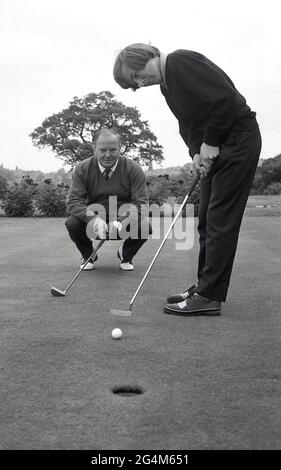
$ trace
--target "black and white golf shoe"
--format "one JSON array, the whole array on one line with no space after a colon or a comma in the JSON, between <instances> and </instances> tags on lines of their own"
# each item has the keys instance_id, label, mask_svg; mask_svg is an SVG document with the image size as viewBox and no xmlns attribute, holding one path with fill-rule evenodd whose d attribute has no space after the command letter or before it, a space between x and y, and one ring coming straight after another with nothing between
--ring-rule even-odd
<instances>
[{"instance_id":1,"label":"black and white golf shoe","mask_svg":"<svg viewBox=\"0 0 281 470\"><path fill-rule=\"evenodd\" d=\"M94 259L92 259L84 266L83 270L87 271L95 269L94 264L98 259L98 255L95 255ZM86 259L82 258L80 268L81 270L86 261Z\"/></svg>"},{"instance_id":2,"label":"black and white golf shoe","mask_svg":"<svg viewBox=\"0 0 281 470\"><path fill-rule=\"evenodd\" d=\"M167 303L170 304L178 303L186 300L187 298L192 296L196 291L198 287L198 284L194 284L184 292L182 293L172 295L168 297L167 298Z\"/></svg>"},{"instance_id":3,"label":"black and white golf shoe","mask_svg":"<svg viewBox=\"0 0 281 470\"><path fill-rule=\"evenodd\" d=\"M123 259L122 254L122 246L120 246L117 252L117 257L119 258L120 262L120 269L124 271L130 271L134 270L134 266L132 262L132 260L127 260L127 261Z\"/></svg>"},{"instance_id":4,"label":"black and white golf shoe","mask_svg":"<svg viewBox=\"0 0 281 470\"><path fill-rule=\"evenodd\" d=\"M174 304L168 304L164 306L164 312L169 314L181 316L197 316L201 315L206 316L219 316L221 313L221 302L219 301L206 298L196 293L190 296L185 300L181 302Z\"/></svg>"}]
</instances>

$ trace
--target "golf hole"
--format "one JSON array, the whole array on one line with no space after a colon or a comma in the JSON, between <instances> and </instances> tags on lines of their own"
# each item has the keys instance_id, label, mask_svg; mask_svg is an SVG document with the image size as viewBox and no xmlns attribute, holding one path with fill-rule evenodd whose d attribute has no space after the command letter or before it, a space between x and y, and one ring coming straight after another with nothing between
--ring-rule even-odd
<instances>
[{"instance_id":1,"label":"golf hole","mask_svg":"<svg viewBox=\"0 0 281 470\"><path fill-rule=\"evenodd\" d=\"M133 396L137 396L143 394L144 392L141 388L137 386L132 386L128 385L126 386L122 386L114 387L112 390L112 392L116 395L124 397Z\"/></svg>"}]
</instances>

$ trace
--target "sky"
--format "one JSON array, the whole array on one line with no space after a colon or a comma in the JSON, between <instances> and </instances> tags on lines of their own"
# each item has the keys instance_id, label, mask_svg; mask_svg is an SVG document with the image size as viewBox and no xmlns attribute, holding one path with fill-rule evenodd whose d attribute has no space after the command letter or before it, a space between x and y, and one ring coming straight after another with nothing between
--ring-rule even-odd
<instances>
[{"instance_id":1,"label":"sky","mask_svg":"<svg viewBox=\"0 0 281 470\"><path fill-rule=\"evenodd\" d=\"M190 161L187 148L179 135L177 121L168 108L158 86L142 89L134 93L129 90L122 90L114 81L112 74L114 58L120 49L134 42L150 42L166 54L180 48L201 52L218 65L230 76L239 91L245 96L250 107L256 111L263 138L262 158L274 157L281 152L281 97L280 2L276 0L236 0L232 2L225 0L161 0L144 0L137 2L126 0L0 0L0 163L9 169L39 170L46 172L56 171L64 165L51 151L39 150L33 146L29 135L45 118L66 108L74 96L82 97L91 92L111 91L118 100L129 106L134 106L140 111L142 119L148 121L151 129L164 149L163 167L182 165Z\"/></svg>"}]
</instances>

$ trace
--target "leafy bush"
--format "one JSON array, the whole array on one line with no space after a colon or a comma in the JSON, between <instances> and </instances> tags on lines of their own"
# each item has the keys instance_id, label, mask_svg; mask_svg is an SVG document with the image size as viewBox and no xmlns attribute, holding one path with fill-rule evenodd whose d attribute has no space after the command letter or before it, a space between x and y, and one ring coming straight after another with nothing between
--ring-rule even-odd
<instances>
[{"instance_id":1,"label":"leafy bush","mask_svg":"<svg viewBox=\"0 0 281 470\"><path fill-rule=\"evenodd\" d=\"M181 176L177 177L175 176L171 176L167 174L155 176L155 175L147 177L147 186L150 204L155 204L162 206L167 200L169 198L174 197L177 204L181 204L183 200L188 192L192 184L194 176L187 172L183 172ZM194 190L188 204L194 204L194 212L196 216L198 214L199 198L200 196L199 183ZM182 213L185 214L185 209Z\"/></svg>"},{"instance_id":2,"label":"leafy bush","mask_svg":"<svg viewBox=\"0 0 281 470\"><path fill-rule=\"evenodd\" d=\"M61 217L66 215L66 198L69 188L69 186L63 183L54 185L51 179L45 179L43 185L39 187L35 199L36 205L41 214L46 216L57 217Z\"/></svg>"},{"instance_id":3,"label":"leafy bush","mask_svg":"<svg viewBox=\"0 0 281 470\"><path fill-rule=\"evenodd\" d=\"M20 183L14 183L5 193L1 205L4 210L6 216L13 217L25 217L32 216L35 210L34 201L34 196L37 191L37 186L29 176L30 175L25 175L22 179Z\"/></svg>"},{"instance_id":4,"label":"leafy bush","mask_svg":"<svg viewBox=\"0 0 281 470\"><path fill-rule=\"evenodd\" d=\"M0 199L2 199L4 195L8 188L8 184L6 178L0 174Z\"/></svg>"},{"instance_id":5,"label":"leafy bush","mask_svg":"<svg viewBox=\"0 0 281 470\"><path fill-rule=\"evenodd\" d=\"M268 195L273 194L281 194L280 188L281 182L281 154L273 158L266 159L262 162L261 166L257 167L257 168L251 191L251 195L266 194Z\"/></svg>"},{"instance_id":6,"label":"leafy bush","mask_svg":"<svg viewBox=\"0 0 281 470\"><path fill-rule=\"evenodd\" d=\"M274 182L270 184L269 184L265 190L264 189L263 194L268 195L277 195L281 194L281 182Z\"/></svg>"}]
</instances>

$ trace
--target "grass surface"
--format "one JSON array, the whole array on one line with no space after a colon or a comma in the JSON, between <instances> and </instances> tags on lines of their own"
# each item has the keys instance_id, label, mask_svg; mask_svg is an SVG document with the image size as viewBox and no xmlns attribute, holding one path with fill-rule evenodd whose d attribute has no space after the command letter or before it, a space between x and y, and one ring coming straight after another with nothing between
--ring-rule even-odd
<instances>
[{"instance_id":1,"label":"grass surface","mask_svg":"<svg viewBox=\"0 0 281 470\"><path fill-rule=\"evenodd\" d=\"M245 213L246 216L274 216L281 217L281 195L274 195L270 196L264 195L258 195L254 196L250 196L248 199L247 205Z\"/></svg>"},{"instance_id":2,"label":"grass surface","mask_svg":"<svg viewBox=\"0 0 281 470\"><path fill-rule=\"evenodd\" d=\"M0 285L1 294L0 315L1 327L0 332L1 376L0 449L9 449L279 449L281 429L280 284L281 218L260 216L244 218L229 295L221 317L178 318L161 312L167 294L182 290L195 281L198 245L186 252L176 251L174 241L169 239L134 304L132 317L126 319L112 316L109 308L127 309L132 296L160 242L151 239L135 257L136 270L131 273L120 272L116 256L118 242L109 242L103 245L95 271L82 273L65 298L55 298L50 295L49 287L65 288L79 268L79 255L66 232L63 219L0 219L1 262ZM112 394L112 388L126 385L141 386L145 392L135 397L120 397ZM123 338L119 341L111 339L111 330L116 327L123 328Z\"/></svg>"}]
</instances>

